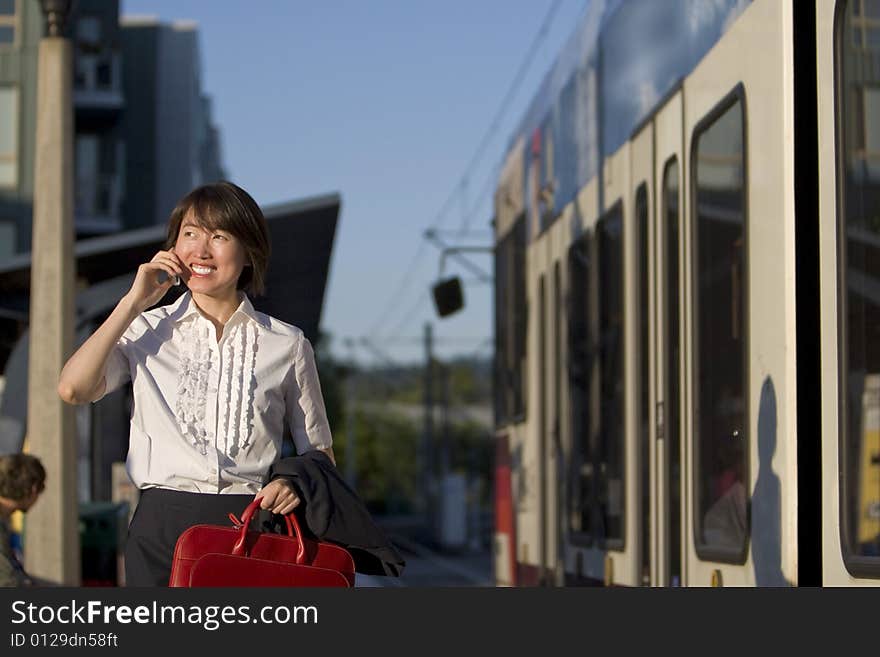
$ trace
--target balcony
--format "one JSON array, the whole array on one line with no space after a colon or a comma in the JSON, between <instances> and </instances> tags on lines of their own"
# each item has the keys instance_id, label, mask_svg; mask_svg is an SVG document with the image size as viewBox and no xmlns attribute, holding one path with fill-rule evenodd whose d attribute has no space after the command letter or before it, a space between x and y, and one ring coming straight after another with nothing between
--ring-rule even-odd
<instances>
[{"instance_id":1,"label":"balcony","mask_svg":"<svg viewBox=\"0 0 880 657\"><path fill-rule=\"evenodd\" d=\"M75 190L75 229L77 233L102 234L116 232L122 229L122 223L120 213L120 205L122 194L122 187L119 174L98 174L90 176L83 176L77 175Z\"/></svg>"},{"instance_id":2,"label":"balcony","mask_svg":"<svg viewBox=\"0 0 880 657\"><path fill-rule=\"evenodd\" d=\"M119 54L107 51L96 54L77 53L75 60L74 91L74 105L77 111L86 110L116 113L124 107L124 99L122 94L121 65Z\"/></svg>"}]
</instances>

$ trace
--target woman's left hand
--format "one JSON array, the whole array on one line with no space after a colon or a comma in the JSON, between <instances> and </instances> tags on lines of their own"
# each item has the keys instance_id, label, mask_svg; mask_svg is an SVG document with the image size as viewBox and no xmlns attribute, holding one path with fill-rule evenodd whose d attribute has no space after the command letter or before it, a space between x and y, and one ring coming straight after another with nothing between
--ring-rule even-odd
<instances>
[{"instance_id":1,"label":"woman's left hand","mask_svg":"<svg viewBox=\"0 0 880 657\"><path fill-rule=\"evenodd\" d=\"M273 480L258 492L256 497L262 497L260 508L267 509L277 514L286 514L291 512L300 504L300 500L291 484L286 480L282 478L278 478Z\"/></svg>"}]
</instances>

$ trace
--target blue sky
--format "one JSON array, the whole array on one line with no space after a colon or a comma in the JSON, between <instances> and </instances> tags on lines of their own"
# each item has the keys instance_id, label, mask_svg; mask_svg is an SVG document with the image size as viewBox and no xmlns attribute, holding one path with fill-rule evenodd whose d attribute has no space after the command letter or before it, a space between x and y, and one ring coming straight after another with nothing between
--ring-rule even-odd
<instances>
[{"instance_id":1,"label":"blue sky","mask_svg":"<svg viewBox=\"0 0 880 657\"><path fill-rule=\"evenodd\" d=\"M466 281L464 310L450 318L437 319L428 290L439 272L440 250L423 239L424 230L437 222L449 244L490 245L491 183L510 137L546 71L572 31L588 0L560 0L539 49L475 166L469 166L495 118L554 0L395 0L304 2L297 0L262 0L255 2L192 0L121 0L121 15L152 15L168 21L189 19L199 24L204 90L213 97L215 120L220 127L227 174L264 205L331 192L341 193L342 204L321 326L332 335L333 352L374 363L380 353L393 363L422 360L424 323L432 321L438 355L491 354L492 289L448 259L445 273L460 273ZM476 254L471 261L491 274L491 254ZM466 221L472 233L457 239L456 233ZM371 350L360 342L366 337L377 347Z\"/></svg>"}]
</instances>

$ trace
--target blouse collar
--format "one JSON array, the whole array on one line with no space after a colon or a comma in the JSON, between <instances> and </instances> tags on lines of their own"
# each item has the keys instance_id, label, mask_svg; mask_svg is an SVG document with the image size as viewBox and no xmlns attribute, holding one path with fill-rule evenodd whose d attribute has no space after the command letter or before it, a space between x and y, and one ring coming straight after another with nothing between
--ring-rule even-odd
<instances>
[{"instance_id":1,"label":"blouse collar","mask_svg":"<svg viewBox=\"0 0 880 657\"><path fill-rule=\"evenodd\" d=\"M195 315L200 315L201 313L197 305L192 298L192 293L188 290L173 303L166 307L168 315L174 322L179 323ZM238 294L240 301L239 306L232 314L227 322L227 325L235 316L240 314L247 318L268 329L269 327L266 316L256 311L247 295L240 290Z\"/></svg>"}]
</instances>

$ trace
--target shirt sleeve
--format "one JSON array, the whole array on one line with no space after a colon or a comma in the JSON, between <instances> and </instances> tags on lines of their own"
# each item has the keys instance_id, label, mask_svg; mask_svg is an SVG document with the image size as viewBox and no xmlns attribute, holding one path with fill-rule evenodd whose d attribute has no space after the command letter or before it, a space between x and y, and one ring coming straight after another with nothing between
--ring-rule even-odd
<instances>
[{"instance_id":1,"label":"shirt sleeve","mask_svg":"<svg viewBox=\"0 0 880 657\"><path fill-rule=\"evenodd\" d=\"M124 335L117 342L113 348L108 359L104 376L105 380L105 388L104 392L100 398L93 400L97 401L109 393L117 389L131 379L129 362L126 351L128 341Z\"/></svg>"},{"instance_id":2,"label":"shirt sleeve","mask_svg":"<svg viewBox=\"0 0 880 657\"><path fill-rule=\"evenodd\" d=\"M297 452L301 454L314 449L329 449L332 445L332 439L311 344L306 337L302 335L294 363L293 376L286 378L287 386L285 393L287 419Z\"/></svg>"}]
</instances>

